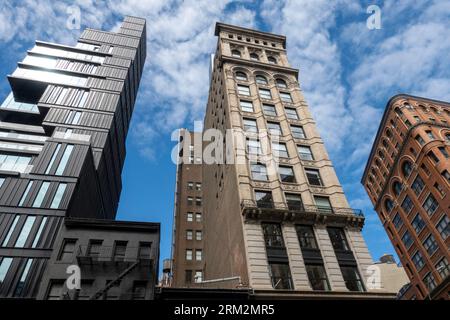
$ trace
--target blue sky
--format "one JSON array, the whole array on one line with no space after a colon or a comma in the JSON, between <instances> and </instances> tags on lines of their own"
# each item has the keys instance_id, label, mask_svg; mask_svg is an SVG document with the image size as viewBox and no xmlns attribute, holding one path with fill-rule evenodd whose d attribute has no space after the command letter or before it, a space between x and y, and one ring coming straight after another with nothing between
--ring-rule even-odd
<instances>
[{"instance_id":1,"label":"blue sky","mask_svg":"<svg viewBox=\"0 0 450 320\"><path fill-rule=\"evenodd\" d=\"M118 215L118 219L162 222L161 260L170 256L171 233L175 177L175 167L170 160L170 152L174 144L170 138L171 131L180 127L193 128L193 120L202 120L207 101L209 56L215 49L214 23L220 21L286 35L288 55L291 65L300 69L299 82L352 207L363 209L366 215L365 238L374 259L394 251L360 183L360 179L385 105L390 97L401 92L442 100L450 101L450 2L402 0L392 1L315 0L280 1L276 0L254 1L218 1L202 0L188 1L156 0L152 1L130 0L95 1L91 0L65 1L24 0L20 1L5 0L0 9L0 47L1 57L0 74L4 80L0 84L0 99L4 99L9 91L6 75L10 74L36 39L73 45L85 26L113 31L126 13L147 18L147 60L127 142L127 155L123 175L123 188ZM369 30L366 26L366 7L376 3L381 9L381 30ZM68 9L73 4L80 8L81 30L67 29Z\"/></svg>"}]
</instances>

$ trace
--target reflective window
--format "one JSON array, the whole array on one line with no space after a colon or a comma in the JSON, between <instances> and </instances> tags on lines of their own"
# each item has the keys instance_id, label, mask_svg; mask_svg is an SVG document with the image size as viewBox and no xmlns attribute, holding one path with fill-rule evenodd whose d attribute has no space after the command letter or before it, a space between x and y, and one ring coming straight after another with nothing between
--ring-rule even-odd
<instances>
[{"instance_id":1,"label":"reflective window","mask_svg":"<svg viewBox=\"0 0 450 320\"><path fill-rule=\"evenodd\" d=\"M287 88L287 85L285 80L279 78L277 79L276 80L276 84L278 88Z\"/></svg>"},{"instance_id":2,"label":"reflective window","mask_svg":"<svg viewBox=\"0 0 450 320\"><path fill-rule=\"evenodd\" d=\"M58 209L64 193L66 189L67 185L66 183L60 183L57 189L54 197L51 204L50 208L54 209Z\"/></svg>"},{"instance_id":3,"label":"reflective window","mask_svg":"<svg viewBox=\"0 0 450 320\"><path fill-rule=\"evenodd\" d=\"M279 166L278 169L280 180L283 182L295 183L296 181L294 173L292 167L284 166Z\"/></svg>"},{"instance_id":4,"label":"reflective window","mask_svg":"<svg viewBox=\"0 0 450 320\"><path fill-rule=\"evenodd\" d=\"M295 126L291 125L291 129L293 137L297 139L305 139L306 137L304 132L303 127L299 126Z\"/></svg>"},{"instance_id":5,"label":"reflective window","mask_svg":"<svg viewBox=\"0 0 450 320\"><path fill-rule=\"evenodd\" d=\"M440 233L441 237L445 240L449 236L450 232L450 228L449 226L450 222L450 218L446 215L444 215L438 223L436 227L437 231Z\"/></svg>"},{"instance_id":6,"label":"reflective window","mask_svg":"<svg viewBox=\"0 0 450 320\"><path fill-rule=\"evenodd\" d=\"M55 175L62 175L64 171L71 154L74 147L73 145L67 145L59 164L57 169L55 173Z\"/></svg>"},{"instance_id":7,"label":"reflective window","mask_svg":"<svg viewBox=\"0 0 450 320\"><path fill-rule=\"evenodd\" d=\"M267 85L268 83L267 78L261 75L256 75L255 78L257 84Z\"/></svg>"},{"instance_id":8,"label":"reflective window","mask_svg":"<svg viewBox=\"0 0 450 320\"><path fill-rule=\"evenodd\" d=\"M253 106L252 102L248 101L246 101L240 100L240 107L242 111L249 112L254 112Z\"/></svg>"},{"instance_id":9,"label":"reflective window","mask_svg":"<svg viewBox=\"0 0 450 320\"><path fill-rule=\"evenodd\" d=\"M290 93L286 92L280 92L280 96L282 101L287 102L293 102Z\"/></svg>"},{"instance_id":10,"label":"reflective window","mask_svg":"<svg viewBox=\"0 0 450 320\"><path fill-rule=\"evenodd\" d=\"M17 102L14 97L12 91L1 105L0 108L5 109L11 109L23 111L39 112L38 108L36 104L33 104L21 102Z\"/></svg>"},{"instance_id":11,"label":"reflective window","mask_svg":"<svg viewBox=\"0 0 450 320\"><path fill-rule=\"evenodd\" d=\"M303 249L317 249L319 248L314 235L313 227L309 225L297 225L296 228L297 235L299 240L300 246Z\"/></svg>"},{"instance_id":12,"label":"reflective window","mask_svg":"<svg viewBox=\"0 0 450 320\"><path fill-rule=\"evenodd\" d=\"M276 117L277 116L276 109L274 105L264 104L263 105L263 111L265 115L270 116Z\"/></svg>"},{"instance_id":13,"label":"reflective window","mask_svg":"<svg viewBox=\"0 0 450 320\"><path fill-rule=\"evenodd\" d=\"M33 183L32 179L27 185L27 186L22 196L18 205L21 206L23 206L24 202L27 197L30 190L33 184Z\"/></svg>"},{"instance_id":14,"label":"reflective window","mask_svg":"<svg viewBox=\"0 0 450 320\"><path fill-rule=\"evenodd\" d=\"M328 227L327 230L334 250L347 251L351 250L348 243L343 229L339 228L334 228Z\"/></svg>"},{"instance_id":15,"label":"reflective window","mask_svg":"<svg viewBox=\"0 0 450 320\"><path fill-rule=\"evenodd\" d=\"M299 152L300 159L305 160L314 160L314 158L311 150L309 146L298 146L298 154Z\"/></svg>"},{"instance_id":16,"label":"reflective window","mask_svg":"<svg viewBox=\"0 0 450 320\"><path fill-rule=\"evenodd\" d=\"M252 179L256 180L267 181L268 179L266 166L258 163L259 164L251 164L251 169Z\"/></svg>"},{"instance_id":17,"label":"reflective window","mask_svg":"<svg viewBox=\"0 0 450 320\"><path fill-rule=\"evenodd\" d=\"M254 133L258 132L258 130L257 123L255 119L251 119L245 118L244 117L243 122L244 131L248 132L252 132Z\"/></svg>"},{"instance_id":18,"label":"reflective window","mask_svg":"<svg viewBox=\"0 0 450 320\"><path fill-rule=\"evenodd\" d=\"M27 170L28 166L31 161L32 157L30 156L22 156L7 154L0 154L0 170L10 171L14 171L23 173Z\"/></svg>"},{"instance_id":19,"label":"reflective window","mask_svg":"<svg viewBox=\"0 0 450 320\"><path fill-rule=\"evenodd\" d=\"M50 182L44 181L41 185L41 186L36 197L32 206L35 207L41 207L43 201L48 189L50 185Z\"/></svg>"},{"instance_id":20,"label":"reflective window","mask_svg":"<svg viewBox=\"0 0 450 320\"><path fill-rule=\"evenodd\" d=\"M330 290L330 286L328 280L326 272L323 265L319 264L305 264L306 271L308 276L308 279L312 289L315 290L324 291L328 291Z\"/></svg>"},{"instance_id":21,"label":"reflective window","mask_svg":"<svg viewBox=\"0 0 450 320\"><path fill-rule=\"evenodd\" d=\"M250 96L250 90L248 86L241 85L237 85L238 90L238 94L246 96Z\"/></svg>"},{"instance_id":22,"label":"reflective window","mask_svg":"<svg viewBox=\"0 0 450 320\"><path fill-rule=\"evenodd\" d=\"M95 55L91 55L77 52L60 49L51 47L43 46L38 44L33 48L32 48L31 52L41 53L42 54L60 57L71 58L89 61L100 63L103 63L105 59L104 57Z\"/></svg>"},{"instance_id":23,"label":"reflective window","mask_svg":"<svg viewBox=\"0 0 450 320\"><path fill-rule=\"evenodd\" d=\"M85 86L87 82L87 77L72 76L70 75L55 72L40 70L19 68L14 71L13 76L16 77L21 77L50 83L71 85L78 86Z\"/></svg>"},{"instance_id":24,"label":"reflective window","mask_svg":"<svg viewBox=\"0 0 450 320\"><path fill-rule=\"evenodd\" d=\"M286 115L288 119L298 120L299 119L296 109L292 108L285 108Z\"/></svg>"},{"instance_id":25,"label":"reflective window","mask_svg":"<svg viewBox=\"0 0 450 320\"><path fill-rule=\"evenodd\" d=\"M1 260L0 265L0 286L5 279L11 265L12 264L13 258L7 257L5 257Z\"/></svg>"},{"instance_id":26,"label":"reflective window","mask_svg":"<svg viewBox=\"0 0 450 320\"><path fill-rule=\"evenodd\" d=\"M45 172L45 174L49 174L50 171L52 166L54 163L61 147L61 144L58 144L54 152L47 168Z\"/></svg>"},{"instance_id":27,"label":"reflective window","mask_svg":"<svg viewBox=\"0 0 450 320\"><path fill-rule=\"evenodd\" d=\"M266 99L268 100L272 99L272 98L270 90L266 89L259 88L259 94L262 99Z\"/></svg>"},{"instance_id":28,"label":"reflective window","mask_svg":"<svg viewBox=\"0 0 450 320\"><path fill-rule=\"evenodd\" d=\"M268 122L267 125L268 130L271 136L272 135L281 136L282 134L281 127L279 123L272 122Z\"/></svg>"},{"instance_id":29,"label":"reflective window","mask_svg":"<svg viewBox=\"0 0 450 320\"><path fill-rule=\"evenodd\" d=\"M14 296L20 296L22 292L24 287L30 270L33 260L34 259L27 259L27 262L21 276L19 281L17 284L14 294Z\"/></svg>"},{"instance_id":30,"label":"reflective window","mask_svg":"<svg viewBox=\"0 0 450 320\"><path fill-rule=\"evenodd\" d=\"M247 80L247 76L244 72L240 71L237 71L239 72L236 72L235 76L237 80L243 81L247 81L248 79Z\"/></svg>"},{"instance_id":31,"label":"reflective window","mask_svg":"<svg viewBox=\"0 0 450 320\"><path fill-rule=\"evenodd\" d=\"M9 230L5 238L2 243L2 246L5 247L7 246L10 239L15 229L20 217L18 214L14 219L12 224L9 229Z\"/></svg>"},{"instance_id":32,"label":"reflective window","mask_svg":"<svg viewBox=\"0 0 450 320\"><path fill-rule=\"evenodd\" d=\"M273 141L272 146L272 148L274 156L279 157L288 158L289 156L285 143L274 143Z\"/></svg>"},{"instance_id":33,"label":"reflective window","mask_svg":"<svg viewBox=\"0 0 450 320\"><path fill-rule=\"evenodd\" d=\"M44 216L41 222L38 230L34 240L32 244L32 248L36 248L38 244L42 233L46 225L47 219L49 218L45 217Z\"/></svg>"},{"instance_id":34,"label":"reflective window","mask_svg":"<svg viewBox=\"0 0 450 320\"><path fill-rule=\"evenodd\" d=\"M36 218L35 216L28 216L22 229L19 235L15 244L15 247L22 248L23 248L27 240Z\"/></svg>"}]
</instances>

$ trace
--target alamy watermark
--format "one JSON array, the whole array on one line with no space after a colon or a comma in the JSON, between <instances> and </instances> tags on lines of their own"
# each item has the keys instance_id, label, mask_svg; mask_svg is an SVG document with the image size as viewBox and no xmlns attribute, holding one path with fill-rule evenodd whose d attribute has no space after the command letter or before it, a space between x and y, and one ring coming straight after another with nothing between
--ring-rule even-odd
<instances>
[{"instance_id":1,"label":"alamy watermark","mask_svg":"<svg viewBox=\"0 0 450 320\"><path fill-rule=\"evenodd\" d=\"M366 13L371 15L367 18L366 23L366 25L369 30L378 30L382 28L381 21L381 10L379 6L375 5L371 5L367 7Z\"/></svg>"}]
</instances>

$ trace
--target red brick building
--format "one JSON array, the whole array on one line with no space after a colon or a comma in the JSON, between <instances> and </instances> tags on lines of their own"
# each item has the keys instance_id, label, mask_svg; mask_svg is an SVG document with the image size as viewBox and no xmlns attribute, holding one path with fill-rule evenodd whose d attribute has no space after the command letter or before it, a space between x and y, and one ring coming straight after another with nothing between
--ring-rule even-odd
<instances>
[{"instance_id":1,"label":"red brick building","mask_svg":"<svg viewBox=\"0 0 450 320\"><path fill-rule=\"evenodd\" d=\"M392 97L388 102L363 175L362 182L386 231L398 254L411 282L410 287L402 297L406 299L449 299L449 263L450 258L449 249L450 239L449 235L450 207L450 103L402 94Z\"/></svg>"}]
</instances>

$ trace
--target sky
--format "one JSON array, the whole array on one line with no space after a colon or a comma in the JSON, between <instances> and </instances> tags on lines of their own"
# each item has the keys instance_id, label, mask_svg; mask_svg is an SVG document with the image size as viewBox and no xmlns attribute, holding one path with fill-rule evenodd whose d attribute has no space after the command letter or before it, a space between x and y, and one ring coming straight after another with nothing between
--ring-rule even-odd
<instances>
[{"instance_id":1,"label":"sky","mask_svg":"<svg viewBox=\"0 0 450 320\"><path fill-rule=\"evenodd\" d=\"M360 182L371 147L386 104L390 97L399 93L406 93L450 102L450 1L388 0L384 1L324 0L300 0L292 1L270 0L259 1L197 0L117 0L101 1L87 0L65 1L37 0L2 0L0 11L0 77L0 101L4 100L10 89L5 76L13 72L18 61L22 60L36 39L73 45L85 27L107 30L115 30L126 14L147 18L147 59L127 140L127 155L122 175L123 187L117 219L161 222L160 260L170 257L171 237L176 169L169 156L175 144L171 139L171 132L180 127L193 129L194 120L203 121L209 89L209 59L218 41L214 35L214 26L217 21L287 35L287 53L291 66L299 69L299 83L352 208L363 209L366 219L363 233L374 260L394 250ZM371 4L380 7L381 29L368 29L366 21L372 15L366 11ZM75 30L71 14L79 8L80 28Z\"/></svg>"}]
</instances>

